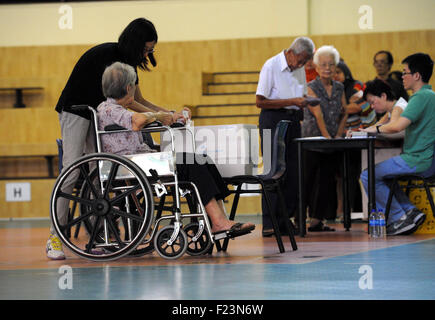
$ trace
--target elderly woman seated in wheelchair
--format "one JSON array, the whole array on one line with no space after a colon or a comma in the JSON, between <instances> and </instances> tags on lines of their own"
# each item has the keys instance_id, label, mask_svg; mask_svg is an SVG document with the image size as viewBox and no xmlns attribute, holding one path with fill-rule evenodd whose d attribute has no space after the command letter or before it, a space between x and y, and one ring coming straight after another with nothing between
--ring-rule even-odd
<instances>
[{"instance_id":1,"label":"elderly woman seated in wheelchair","mask_svg":"<svg viewBox=\"0 0 435 320\"><path fill-rule=\"evenodd\" d=\"M175 153L174 146L171 152L158 152L144 142L144 132L157 132L170 129L173 121L171 115L161 112L134 113L127 109L134 99L136 74L132 66L116 62L106 68L102 78L103 93L107 99L99 105L96 112L92 108L97 135L97 149L99 153L83 156L59 175L52 193L51 204L51 216L55 229L63 243L79 256L93 260L114 260L128 254L137 256L155 250L164 258L175 259L184 254L198 255L208 252L214 240L218 240L226 237L233 238L250 233L256 227L251 223L240 223L229 220L226 216L222 199L229 195L227 187L212 160L204 155L184 153ZM75 171L80 173L82 183L73 194L62 193L62 183L66 176ZM66 199L69 203L71 215L65 225L57 215L58 204ZM181 213L179 196L186 198L190 210L190 214ZM86 233L77 236L77 230L82 223L85 227ZM172 195L172 206L164 206L167 195ZM74 209L78 205L81 214L74 218ZM75 239L71 238L71 229L74 225L76 229ZM188 218L192 221L184 226L182 220ZM154 206L155 197L160 198L159 205ZM170 211L171 215L162 215L163 210ZM151 126L159 121L161 126Z\"/></svg>"}]
</instances>

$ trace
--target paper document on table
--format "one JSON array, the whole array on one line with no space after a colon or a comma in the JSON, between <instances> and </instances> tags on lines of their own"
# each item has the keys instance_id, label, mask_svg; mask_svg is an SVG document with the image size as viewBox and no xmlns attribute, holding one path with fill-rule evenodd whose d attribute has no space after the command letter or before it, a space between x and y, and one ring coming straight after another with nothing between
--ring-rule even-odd
<instances>
[{"instance_id":1,"label":"paper document on table","mask_svg":"<svg viewBox=\"0 0 435 320\"><path fill-rule=\"evenodd\" d=\"M368 134L367 132L359 131L354 131L353 133L352 131L351 138L355 139L356 137L356 139L361 138L367 138Z\"/></svg>"},{"instance_id":2,"label":"paper document on table","mask_svg":"<svg viewBox=\"0 0 435 320\"><path fill-rule=\"evenodd\" d=\"M328 139L323 136L314 136L312 137L303 137L303 139L310 140L315 140Z\"/></svg>"}]
</instances>

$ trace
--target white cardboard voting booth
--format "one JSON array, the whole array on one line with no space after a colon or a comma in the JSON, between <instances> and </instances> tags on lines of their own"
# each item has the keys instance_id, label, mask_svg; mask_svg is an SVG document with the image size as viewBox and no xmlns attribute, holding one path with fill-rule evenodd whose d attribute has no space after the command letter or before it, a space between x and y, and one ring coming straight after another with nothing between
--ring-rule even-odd
<instances>
[{"instance_id":1,"label":"white cardboard voting booth","mask_svg":"<svg viewBox=\"0 0 435 320\"><path fill-rule=\"evenodd\" d=\"M196 126L187 129L194 132L195 140L195 154L207 154L214 162L223 177L231 177L237 175L249 175L256 174L260 159L259 154L259 133L256 125L244 124L232 124L228 125ZM190 134L184 130L174 130L176 152L194 152L192 138ZM170 151L170 134L167 132L162 132L160 141L161 151Z\"/></svg>"}]
</instances>

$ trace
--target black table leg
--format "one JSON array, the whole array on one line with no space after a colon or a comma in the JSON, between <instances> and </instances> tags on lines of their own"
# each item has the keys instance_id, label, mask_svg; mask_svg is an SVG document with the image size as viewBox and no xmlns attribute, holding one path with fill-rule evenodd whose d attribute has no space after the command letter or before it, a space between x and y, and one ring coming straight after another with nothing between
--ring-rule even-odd
<instances>
[{"instance_id":1,"label":"black table leg","mask_svg":"<svg viewBox=\"0 0 435 320\"><path fill-rule=\"evenodd\" d=\"M343 196L343 209L344 227L348 232L351 226L351 213L349 201L349 188L348 190L349 185L348 178L349 180L348 165L348 151L344 149L343 154L343 177L342 181L343 185L342 184Z\"/></svg>"},{"instance_id":2,"label":"black table leg","mask_svg":"<svg viewBox=\"0 0 435 320\"><path fill-rule=\"evenodd\" d=\"M368 170L368 214L374 210L376 210L375 193L376 192L375 187L375 156L374 154L375 150L374 146L375 142L374 138L369 141L368 148L368 153L367 151L368 159L367 158Z\"/></svg>"},{"instance_id":3,"label":"black table leg","mask_svg":"<svg viewBox=\"0 0 435 320\"><path fill-rule=\"evenodd\" d=\"M302 154L303 149L302 148L302 142L298 142L298 179L299 201L299 230L300 228L299 235L302 237L304 237L306 233L306 219L305 214L306 212L304 194L304 182L303 184L304 179L303 175L304 171L303 165Z\"/></svg>"}]
</instances>

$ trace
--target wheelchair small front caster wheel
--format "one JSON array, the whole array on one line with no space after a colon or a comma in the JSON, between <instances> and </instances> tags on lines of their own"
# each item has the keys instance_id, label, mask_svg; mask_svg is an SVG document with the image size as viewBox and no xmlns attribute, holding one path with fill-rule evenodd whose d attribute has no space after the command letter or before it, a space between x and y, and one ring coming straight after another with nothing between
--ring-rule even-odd
<instances>
[{"instance_id":1,"label":"wheelchair small front caster wheel","mask_svg":"<svg viewBox=\"0 0 435 320\"><path fill-rule=\"evenodd\" d=\"M170 244L167 243L171 238L174 232L175 228L173 225L168 225L159 230L156 234L154 238L154 248L158 253L162 257L168 259L176 259L182 256L186 252L188 243L186 234L183 229L180 228L177 236L174 241Z\"/></svg>"},{"instance_id":2,"label":"wheelchair small front caster wheel","mask_svg":"<svg viewBox=\"0 0 435 320\"><path fill-rule=\"evenodd\" d=\"M193 256L197 256L202 255L208 252L212 244L209 236L207 231L204 229L200 235L197 235L199 228L199 222L194 222L187 225L182 229L186 232L188 241L187 251L186 251L189 255Z\"/></svg>"}]
</instances>

